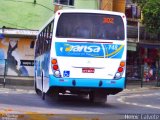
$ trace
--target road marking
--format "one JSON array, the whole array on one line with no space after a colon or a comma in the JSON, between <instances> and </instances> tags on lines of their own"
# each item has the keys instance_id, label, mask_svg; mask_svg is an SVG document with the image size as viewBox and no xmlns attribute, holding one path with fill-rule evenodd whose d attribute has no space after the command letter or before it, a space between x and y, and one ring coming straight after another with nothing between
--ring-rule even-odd
<instances>
[{"instance_id":1,"label":"road marking","mask_svg":"<svg viewBox=\"0 0 160 120\"><path fill-rule=\"evenodd\" d=\"M160 93L154 93L152 94L148 94L144 95L140 94L134 95L130 96L132 95L128 96L122 96L119 98L117 100L122 103L126 104L133 105L141 107L145 107L150 108L160 109L160 107L151 105L148 104L148 105L136 103L131 102L127 102L126 99L129 98L133 98L141 96L141 97L152 96L160 96Z\"/></svg>"},{"instance_id":2,"label":"road marking","mask_svg":"<svg viewBox=\"0 0 160 120\"><path fill-rule=\"evenodd\" d=\"M53 120L51 119L56 120L104 120L106 119L100 117L104 117L102 113L102 116L97 116L93 114L94 115L88 116L81 116L81 114L74 114L76 115L72 114L74 115L70 114L52 114L54 113L50 114L49 113L47 114L42 113L27 111L29 112L24 112L19 110L19 111L14 110L9 108L7 109L0 108L0 119L9 120L13 119L16 120L27 120L25 119L30 120Z\"/></svg>"},{"instance_id":3,"label":"road marking","mask_svg":"<svg viewBox=\"0 0 160 120\"><path fill-rule=\"evenodd\" d=\"M102 119L99 117L91 117L93 116L85 117L81 117L79 114L78 116L74 115L71 115L67 114L69 115L57 114L44 114L40 113L28 114L18 114L10 113L0 112L0 119L9 120L13 119L16 120L27 120L25 119L30 120L106 120L102 118Z\"/></svg>"},{"instance_id":4,"label":"road marking","mask_svg":"<svg viewBox=\"0 0 160 120\"><path fill-rule=\"evenodd\" d=\"M28 94L32 94L36 92L33 90L28 90L18 89L14 89L4 88L0 88L0 93L7 93L5 94L12 93L20 94L23 93Z\"/></svg>"}]
</instances>

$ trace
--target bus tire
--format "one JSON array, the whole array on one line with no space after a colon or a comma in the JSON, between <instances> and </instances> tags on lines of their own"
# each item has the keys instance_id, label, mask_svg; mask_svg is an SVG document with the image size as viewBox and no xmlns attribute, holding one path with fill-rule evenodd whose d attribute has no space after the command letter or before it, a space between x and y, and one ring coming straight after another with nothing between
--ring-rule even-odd
<instances>
[{"instance_id":1,"label":"bus tire","mask_svg":"<svg viewBox=\"0 0 160 120\"><path fill-rule=\"evenodd\" d=\"M59 99L59 91L60 90L57 89L53 90L52 97L54 101L58 101Z\"/></svg>"},{"instance_id":2,"label":"bus tire","mask_svg":"<svg viewBox=\"0 0 160 120\"><path fill-rule=\"evenodd\" d=\"M105 104L105 103L107 100L107 95L105 94L100 94L96 92L93 91L89 93L89 101L92 103L100 103Z\"/></svg>"},{"instance_id":3,"label":"bus tire","mask_svg":"<svg viewBox=\"0 0 160 120\"><path fill-rule=\"evenodd\" d=\"M45 100L45 92L42 91L42 100Z\"/></svg>"},{"instance_id":4,"label":"bus tire","mask_svg":"<svg viewBox=\"0 0 160 120\"><path fill-rule=\"evenodd\" d=\"M43 89L43 72L42 74L42 95L41 93L42 100L45 100L45 93Z\"/></svg>"},{"instance_id":5,"label":"bus tire","mask_svg":"<svg viewBox=\"0 0 160 120\"><path fill-rule=\"evenodd\" d=\"M94 92L90 92L89 95L89 101L92 103L94 103L95 95L94 97Z\"/></svg>"}]
</instances>

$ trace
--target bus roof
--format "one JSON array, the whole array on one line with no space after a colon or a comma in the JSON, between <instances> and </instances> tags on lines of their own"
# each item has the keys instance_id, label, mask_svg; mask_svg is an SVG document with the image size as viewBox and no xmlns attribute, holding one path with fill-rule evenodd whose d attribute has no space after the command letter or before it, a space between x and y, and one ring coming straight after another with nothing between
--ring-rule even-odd
<instances>
[{"instance_id":1,"label":"bus roof","mask_svg":"<svg viewBox=\"0 0 160 120\"><path fill-rule=\"evenodd\" d=\"M126 15L124 13L112 11L100 10L86 9L62 9L64 10L59 10L55 13L61 12L59 13L69 13L67 12L72 13L73 11L73 13L77 12L78 13L95 13L108 14L121 15Z\"/></svg>"}]
</instances>

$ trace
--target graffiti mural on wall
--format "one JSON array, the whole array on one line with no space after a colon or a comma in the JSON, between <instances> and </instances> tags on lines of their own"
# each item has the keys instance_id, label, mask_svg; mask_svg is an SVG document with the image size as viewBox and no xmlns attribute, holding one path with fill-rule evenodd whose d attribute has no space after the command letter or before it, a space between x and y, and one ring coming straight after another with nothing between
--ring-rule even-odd
<instances>
[{"instance_id":1,"label":"graffiti mural on wall","mask_svg":"<svg viewBox=\"0 0 160 120\"><path fill-rule=\"evenodd\" d=\"M33 76L33 72L34 60L33 62L34 56L34 41L33 39L25 38L2 38L4 39L0 39L0 69L4 69L4 65L5 65L4 59L7 59L6 66L6 75L23 76ZM1 73L0 74L0 75L4 73L5 72Z\"/></svg>"}]
</instances>

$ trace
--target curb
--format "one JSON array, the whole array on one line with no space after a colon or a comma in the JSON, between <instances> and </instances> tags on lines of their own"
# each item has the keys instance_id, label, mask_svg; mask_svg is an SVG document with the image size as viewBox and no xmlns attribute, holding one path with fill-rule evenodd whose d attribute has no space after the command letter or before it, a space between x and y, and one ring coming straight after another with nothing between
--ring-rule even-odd
<instances>
[{"instance_id":1,"label":"curb","mask_svg":"<svg viewBox=\"0 0 160 120\"><path fill-rule=\"evenodd\" d=\"M140 92L146 90L156 89L160 89L160 87L155 87L152 86L148 87L144 87L140 88L142 87L132 88L127 88L122 91L126 93L135 92Z\"/></svg>"},{"instance_id":2,"label":"curb","mask_svg":"<svg viewBox=\"0 0 160 120\"><path fill-rule=\"evenodd\" d=\"M9 92L13 93L11 92L16 93L14 92L21 93L25 93L30 94L31 93L35 93L34 87L32 86L17 86L9 85L4 86L6 87L1 87L0 85L0 92L7 93L11 93Z\"/></svg>"},{"instance_id":3,"label":"curb","mask_svg":"<svg viewBox=\"0 0 160 120\"><path fill-rule=\"evenodd\" d=\"M17 77L6 77L5 81L5 85L9 85L18 86L34 86L34 80L31 76L31 78ZM3 78L0 78L0 82L3 86L4 80Z\"/></svg>"}]
</instances>

